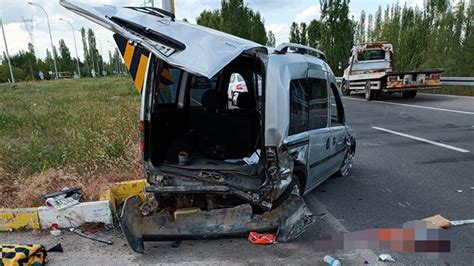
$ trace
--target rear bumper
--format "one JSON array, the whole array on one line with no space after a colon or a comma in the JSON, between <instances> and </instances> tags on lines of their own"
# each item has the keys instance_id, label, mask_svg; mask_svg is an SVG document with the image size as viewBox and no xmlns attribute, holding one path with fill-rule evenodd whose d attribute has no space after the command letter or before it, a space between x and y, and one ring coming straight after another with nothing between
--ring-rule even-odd
<instances>
[{"instance_id":1,"label":"rear bumper","mask_svg":"<svg viewBox=\"0 0 474 266\"><path fill-rule=\"evenodd\" d=\"M144 253L144 241L155 241L216 238L237 237L246 236L250 231L265 232L278 232L278 241L285 242L298 237L310 225L315 221L314 215L310 212L301 196L293 194L278 207L262 214L253 214L251 204L244 204L231 208L217 209L208 211L204 211L182 216L178 216L176 220L172 220L168 212L155 213L149 216L143 216L139 209L141 203L137 196L128 197L124 204L120 219L120 225L129 245L135 252Z\"/></svg>"}]
</instances>

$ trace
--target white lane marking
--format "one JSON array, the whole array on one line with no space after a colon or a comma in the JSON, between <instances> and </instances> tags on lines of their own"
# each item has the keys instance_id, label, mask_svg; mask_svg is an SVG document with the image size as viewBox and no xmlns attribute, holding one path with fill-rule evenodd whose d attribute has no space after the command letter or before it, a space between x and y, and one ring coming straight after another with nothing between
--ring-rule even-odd
<instances>
[{"instance_id":1,"label":"white lane marking","mask_svg":"<svg viewBox=\"0 0 474 266\"><path fill-rule=\"evenodd\" d=\"M457 113L463 114L467 114L474 115L474 112L464 111L448 109L432 107L418 105L414 105L408 104L398 103L383 101L371 101L371 102L383 104L388 104L402 106L417 108L434 110L441 111ZM345 97L342 99L346 99L360 101L367 101L364 99L360 99L349 97Z\"/></svg>"},{"instance_id":2,"label":"white lane marking","mask_svg":"<svg viewBox=\"0 0 474 266\"><path fill-rule=\"evenodd\" d=\"M471 151L455 147L450 145L444 144L426 139L410 135L391 130L383 128L377 127L371 127L374 129L385 132L404 137L416 140L430 144L442 147L460 152L464 153L468 153Z\"/></svg>"}]
</instances>

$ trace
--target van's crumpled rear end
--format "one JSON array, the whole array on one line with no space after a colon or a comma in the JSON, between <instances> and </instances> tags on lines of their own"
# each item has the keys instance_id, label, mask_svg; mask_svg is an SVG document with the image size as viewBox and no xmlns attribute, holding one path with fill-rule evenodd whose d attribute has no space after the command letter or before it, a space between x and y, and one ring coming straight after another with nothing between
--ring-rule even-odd
<instances>
[{"instance_id":1,"label":"van's crumpled rear end","mask_svg":"<svg viewBox=\"0 0 474 266\"><path fill-rule=\"evenodd\" d=\"M288 191L282 202L275 206L271 200L273 195L289 189L288 184L282 185L278 182L272 182L265 177L266 168L258 163L249 165L213 165L205 169L199 166L190 166L162 165L151 180L152 184L145 189L148 198L146 203L142 203L138 197L134 196L127 199L121 212L120 225L132 249L137 252L144 253L144 241L153 241L206 238L240 237L245 236L251 231L277 233L277 241L286 242L300 235L307 227L313 223L315 218L307 207L298 190ZM287 174L284 179L292 178Z\"/></svg>"}]
</instances>

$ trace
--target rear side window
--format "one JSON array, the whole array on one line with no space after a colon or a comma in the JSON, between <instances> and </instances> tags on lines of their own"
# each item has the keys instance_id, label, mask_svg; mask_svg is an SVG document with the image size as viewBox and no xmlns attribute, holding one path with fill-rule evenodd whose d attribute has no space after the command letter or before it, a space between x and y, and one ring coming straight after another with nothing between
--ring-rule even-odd
<instances>
[{"instance_id":1,"label":"rear side window","mask_svg":"<svg viewBox=\"0 0 474 266\"><path fill-rule=\"evenodd\" d=\"M162 69L160 77L160 81L158 93L158 104L175 104L177 97L178 93L179 83L181 79L182 71L176 68L166 67Z\"/></svg>"},{"instance_id":2,"label":"rear side window","mask_svg":"<svg viewBox=\"0 0 474 266\"><path fill-rule=\"evenodd\" d=\"M331 126L336 126L345 124L344 123L344 111L340 97L336 87L333 85L331 86L330 95L330 106L331 122Z\"/></svg>"},{"instance_id":3,"label":"rear side window","mask_svg":"<svg viewBox=\"0 0 474 266\"><path fill-rule=\"evenodd\" d=\"M295 80L292 80L290 84L290 123L289 130L288 134L291 135L306 131L308 130L308 97L306 89L306 79L299 79Z\"/></svg>"},{"instance_id":4,"label":"rear side window","mask_svg":"<svg viewBox=\"0 0 474 266\"><path fill-rule=\"evenodd\" d=\"M328 113L328 93L327 84L326 80L322 79L312 78L308 78L309 96L309 130L323 128L327 127Z\"/></svg>"},{"instance_id":5,"label":"rear side window","mask_svg":"<svg viewBox=\"0 0 474 266\"><path fill-rule=\"evenodd\" d=\"M203 77L193 77L190 90L190 106L193 107L200 107L202 106L201 102L203 94L208 90L212 90L216 89L217 85L217 77L210 79Z\"/></svg>"}]
</instances>

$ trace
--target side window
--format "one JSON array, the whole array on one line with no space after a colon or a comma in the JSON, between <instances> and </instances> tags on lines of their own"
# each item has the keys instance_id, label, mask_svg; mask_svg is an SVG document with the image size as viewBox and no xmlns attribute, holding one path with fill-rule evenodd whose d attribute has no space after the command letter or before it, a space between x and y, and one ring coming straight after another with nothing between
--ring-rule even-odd
<instances>
[{"instance_id":1,"label":"side window","mask_svg":"<svg viewBox=\"0 0 474 266\"><path fill-rule=\"evenodd\" d=\"M312 78L308 78L309 94L309 130L323 128L327 127L328 113L328 95L327 84L326 80L322 79Z\"/></svg>"},{"instance_id":2,"label":"side window","mask_svg":"<svg viewBox=\"0 0 474 266\"><path fill-rule=\"evenodd\" d=\"M212 77L214 78L210 79L203 77L198 77L194 76L191 83L190 94L190 106L193 107L200 107L202 106L201 102L203 94L208 90L211 90L216 89L217 85L217 77Z\"/></svg>"},{"instance_id":3,"label":"side window","mask_svg":"<svg viewBox=\"0 0 474 266\"><path fill-rule=\"evenodd\" d=\"M158 104L172 104L176 103L177 96L178 94L179 82L181 79L182 71L178 69L169 67L165 67L162 71L160 77L160 81L158 93Z\"/></svg>"},{"instance_id":4,"label":"side window","mask_svg":"<svg viewBox=\"0 0 474 266\"><path fill-rule=\"evenodd\" d=\"M300 79L296 80L292 80L290 83L290 117L289 136L297 133L303 132L308 130L308 98L306 90L306 79Z\"/></svg>"},{"instance_id":5,"label":"side window","mask_svg":"<svg viewBox=\"0 0 474 266\"><path fill-rule=\"evenodd\" d=\"M341 99L336 87L333 85L331 85L330 96L330 104L331 122L331 126L336 126L345 124L344 123L344 110L343 108Z\"/></svg>"}]
</instances>

